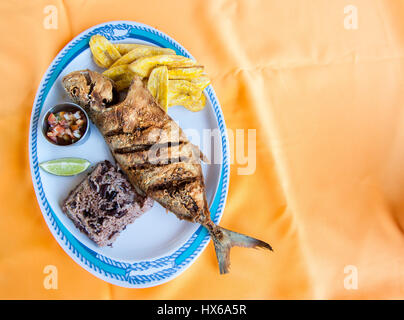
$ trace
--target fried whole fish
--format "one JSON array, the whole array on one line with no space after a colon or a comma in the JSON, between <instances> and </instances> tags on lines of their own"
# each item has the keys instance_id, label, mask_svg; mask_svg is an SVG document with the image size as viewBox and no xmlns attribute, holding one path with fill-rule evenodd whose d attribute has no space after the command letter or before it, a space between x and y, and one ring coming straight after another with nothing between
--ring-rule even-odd
<instances>
[{"instance_id":1,"label":"fried whole fish","mask_svg":"<svg viewBox=\"0 0 404 320\"><path fill-rule=\"evenodd\" d=\"M140 78L135 76L124 100L118 103L115 99L117 95L113 81L96 72L88 70L84 70L71 73L63 78L63 86L71 99L83 107L87 111L90 118L102 133L114 157L133 185L141 192L159 202L162 206L175 214L178 218L203 225L208 231L213 240L221 274L229 272L230 263L229 254L231 247L236 246L255 248L259 247L272 250L270 245L260 240L217 226L210 218L201 166L201 154L198 148L189 141L179 126L161 109Z\"/></svg>"}]
</instances>

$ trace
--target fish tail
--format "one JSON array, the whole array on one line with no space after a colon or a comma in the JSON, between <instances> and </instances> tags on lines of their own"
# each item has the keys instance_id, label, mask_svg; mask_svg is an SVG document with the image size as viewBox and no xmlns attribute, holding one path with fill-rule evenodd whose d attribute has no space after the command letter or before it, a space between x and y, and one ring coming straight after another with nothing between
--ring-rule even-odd
<instances>
[{"instance_id":1,"label":"fish tail","mask_svg":"<svg viewBox=\"0 0 404 320\"><path fill-rule=\"evenodd\" d=\"M219 226L215 226L214 228L208 228L209 232L212 237L219 266L220 272L222 274L228 273L230 265L230 249L234 246L244 247L251 248L262 248L267 249L273 251L272 247L267 243L263 241L232 231L226 229Z\"/></svg>"}]
</instances>

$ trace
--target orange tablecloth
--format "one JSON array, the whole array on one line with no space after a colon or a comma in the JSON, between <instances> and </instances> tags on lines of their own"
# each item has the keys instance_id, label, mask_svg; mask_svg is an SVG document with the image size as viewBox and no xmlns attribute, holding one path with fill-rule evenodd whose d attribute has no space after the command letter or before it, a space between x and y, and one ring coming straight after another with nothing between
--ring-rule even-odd
<instances>
[{"instance_id":1,"label":"orange tablecloth","mask_svg":"<svg viewBox=\"0 0 404 320\"><path fill-rule=\"evenodd\" d=\"M16 1L0 1L0 244L0 298L11 298L182 299L385 298L404 298L404 5L403 1L351 0L314 0L298 1L270 0L120 1ZM65 253L52 236L45 223L36 200L31 180L28 157L28 140L29 122L33 99L41 78L51 61L67 42L82 31L96 24L113 20L133 20L153 26L172 36L187 48L207 69L222 106L228 129L257 129L257 166L254 175L238 175L239 164L232 164L229 193L222 226L267 240L275 249L274 253L235 248L232 252L232 269L230 275L220 276L211 243L193 265L174 281L149 289L127 289L108 284L85 271ZM48 290L43 286L45 265L55 265L58 270L58 290ZM47 5L57 6L58 29L44 29ZM343 286L353 266L357 273L357 289L349 290ZM358 21L350 20L349 4L356 9Z\"/></svg>"}]
</instances>

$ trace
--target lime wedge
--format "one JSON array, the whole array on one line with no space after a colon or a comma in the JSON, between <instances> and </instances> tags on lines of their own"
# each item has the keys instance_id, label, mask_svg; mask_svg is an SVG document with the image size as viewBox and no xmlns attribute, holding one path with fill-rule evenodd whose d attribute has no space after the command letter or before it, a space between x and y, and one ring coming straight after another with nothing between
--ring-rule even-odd
<instances>
[{"instance_id":1,"label":"lime wedge","mask_svg":"<svg viewBox=\"0 0 404 320\"><path fill-rule=\"evenodd\" d=\"M90 162L88 160L79 158L61 158L59 159L53 160L40 163L39 166L44 170L49 173L60 176L73 176L85 171L90 166Z\"/></svg>"}]
</instances>

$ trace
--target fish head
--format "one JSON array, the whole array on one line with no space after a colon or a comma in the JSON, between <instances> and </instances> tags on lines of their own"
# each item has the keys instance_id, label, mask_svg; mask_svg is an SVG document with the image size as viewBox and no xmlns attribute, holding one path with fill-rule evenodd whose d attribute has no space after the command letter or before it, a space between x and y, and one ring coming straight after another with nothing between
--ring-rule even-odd
<instances>
[{"instance_id":1,"label":"fish head","mask_svg":"<svg viewBox=\"0 0 404 320\"><path fill-rule=\"evenodd\" d=\"M93 111L100 111L112 103L115 89L115 85L113 81L99 73L89 70L82 70L78 71L75 71L65 76L62 80L62 85L65 90L71 99L76 103L88 110L89 109Z\"/></svg>"}]
</instances>

